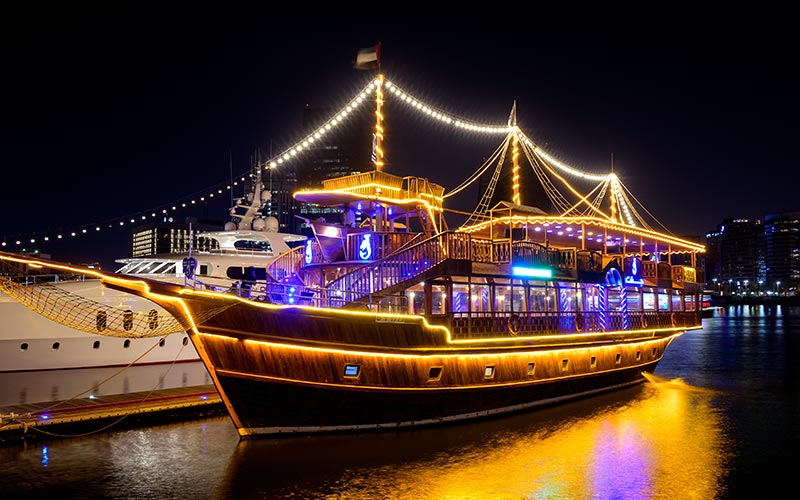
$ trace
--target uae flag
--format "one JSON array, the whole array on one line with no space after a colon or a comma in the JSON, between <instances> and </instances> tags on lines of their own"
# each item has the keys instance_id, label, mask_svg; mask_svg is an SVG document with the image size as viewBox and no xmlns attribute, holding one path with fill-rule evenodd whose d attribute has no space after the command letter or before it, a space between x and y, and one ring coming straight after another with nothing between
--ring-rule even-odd
<instances>
[{"instance_id":1,"label":"uae flag","mask_svg":"<svg viewBox=\"0 0 800 500\"><path fill-rule=\"evenodd\" d=\"M372 47L362 49L358 52L355 64L356 69L365 70L376 69L380 69L380 42L378 44Z\"/></svg>"}]
</instances>

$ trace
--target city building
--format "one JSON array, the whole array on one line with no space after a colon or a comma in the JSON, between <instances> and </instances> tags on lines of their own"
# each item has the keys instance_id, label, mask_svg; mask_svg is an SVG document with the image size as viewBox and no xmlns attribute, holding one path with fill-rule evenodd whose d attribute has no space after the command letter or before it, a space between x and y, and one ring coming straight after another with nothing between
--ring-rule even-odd
<instances>
[{"instance_id":1,"label":"city building","mask_svg":"<svg viewBox=\"0 0 800 500\"><path fill-rule=\"evenodd\" d=\"M724 219L716 231L706 234L706 255L704 264L707 288L721 295L797 295L797 289L800 282L800 212L783 212L765 216L763 220L757 219Z\"/></svg>"}]
</instances>

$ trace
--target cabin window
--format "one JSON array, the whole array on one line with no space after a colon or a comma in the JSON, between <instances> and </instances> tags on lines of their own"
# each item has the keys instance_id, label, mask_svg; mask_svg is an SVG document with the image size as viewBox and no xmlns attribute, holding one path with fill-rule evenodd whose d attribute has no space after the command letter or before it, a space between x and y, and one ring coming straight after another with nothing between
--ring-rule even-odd
<instances>
[{"instance_id":1,"label":"cabin window","mask_svg":"<svg viewBox=\"0 0 800 500\"><path fill-rule=\"evenodd\" d=\"M651 357L656 357L657 351L656 347L652 348Z\"/></svg>"},{"instance_id":2,"label":"cabin window","mask_svg":"<svg viewBox=\"0 0 800 500\"><path fill-rule=\"evenodd\" d=\"M164 347L165 345L165 338L162 338L159 342L159 347Z\"/></svg>"},{"instance_id":3,"label":"cabin window","mask_svg":"<svg viewBox=\"0 0 800 500\"><path fill-rule=\"evenodd\" d=\"M124 344L123 342L123 347L127 349L128 348L130 347L131 343L130 339L125 339Z\"/></svg>"},{"instance_id":4,"label":"cabin window","mask_svg":"<svg viewBox=\"0 0 800 500\"><path fill-rule=\"evenodd\" d=\"M407 295L408 304L409 310L409 314L424 314L425 309L424 298L424 290L423 286L414 286L408 290Z\"/></svg>"},{"instance_id":5,"label":"cabin window","mask_svg":"<svg viewBox=\"0 0 800 500\"><path fill-rule=\"evenodd\" d=\"M234 247L239 250L247 250L267 252L273 252L270 242L265 241L238 240L234 242Z\"/></svg>"},{"instance_id":6,"label":"cabin window","mask_svg":"<svg viewBox=\"0 0 800 500\"><path fill-rule=\"evenodd\" d=\"M431 381L438 381L441 377L442 371L442 367L432 367L429 369L428 380Z\"/></svg>"},{"instance_id":7,"label":"cabin window","mask_svg":"<svg viewBox=\"0 0 800 500\"><path fill-rule=\"evenodd\" d=\"M569 367L569 360L567 359L562 359L561 368L564 372L568 371Z\"/></svg>"},{"instance_id":8,"label":"cabin window","mask_svg":"<svg viewBox=\"0 0 800 500\"><path fill-rule=\"evenodd\" d=\"M600 298L599 300L600 288L596 285L588 284L582 289L583 301L583 305L582 310L589 312L592 311L600 311Z\"/></svg>"},{"instance_id":9,"label":"cabin window","mask_svg":"<svg viewBox=\"0 0 800 500\"><path fill-rule=\"evenodd\" d=\"M608 292L607 297L608 311L622 311L623 307L623 298L627 291L623 292L623 288L620 287L616 288L607 288ZM627 302L624 306L627 307Z\"/></svg>"},{"instance_id":10,"label":"cabin window","mask_svg":"<svg viewBox=\"0 0 800 500\"><path fill-rule=\"evenodd\" d=\"M182 341L182 345L185 346L187 345L189 340L188 337L184 337Z\"/></svg>"},{"instance_id":11,"label":"cabin window","mask_svg":"<svg viewBox=\"0 0 800 500\"><path fill-rule=\"evenodd\" d=\"M495 295L494 310L496 312L510 312L512 305L511 285L499 285L494 288Z\"/></svg>"},{"instance_id":12,"label":"cabin window","mask_svg":"<svg viewBox=\"0 0 800 500\"><path fill-rule=\"evenodd\" d=\"M637 351L636 354L635 358L637 362L641 360L641 351Z\"/></svg>"},{"instance_id":13,"label":"cabin window","mask_svg":"<svg viewBox=\"0 0 800 500\"><path fill-rule=\"evenodd\" d=\"M677 293L673 293L671 296L672 303L672 307L671 310L674 311L682 311L683 309L681 306L681 295Z\"/></svg>"},{"instance_id":14,"label":"cabin window","mask_svg":"<svg viewBox=\"0 0 800 500\"><path fill-rule=\"evenodd\" d=\"M688 311L696 311L697 309L697 304L696 297L693 295L686 295L684 296L685 306L685 310Z\"/></svg>"},{"instance_id":15,"label":"cabin window","mask_svg":"<svg viewBox=\"0 0 800 500\"><path fill-rule=\"evenodd\" d=\"M431 313L435 315L438 314L445 314L447 311L446 307L447 299L446 287L443 285L431 285L432 291L431 297L432 295Z\"/></svg>"},{"instance_id":16,"label":"cabin window","mask_svg":"<svg viewBox=\"0 0 800 500\"><path fill-rule=\"evenodd\" d=\"M524 286L512 286L512 307L514 312L527 312L525 297L526 299L526 290Z\"/></svg>"},{"instance_id":17,"label":"cabin window","mask_svg":"<svg viewBox=\"0 0 800 500\"><path fill-rule=\"evenodd\" d=\"M653 294L649 292L640 293L639 289L633 288L629 288L627 291L627 302L629 311L639 311L643 309L648 310L653 310L654 306L654 301Z\"/></svg>"},{"instance_id":18,"label":"cabin window","mask_svg":"<svg viewBox=\"0 0 800 500\"><path fill-rule=\"evenodd\" d=\"M535 373L535 362L529 362L527 365L527 373L529 376L533 376Z\"/></svg>"},{"instance_id":19,"label":"cabin window","mask_svg":"<svg viewBox=\"0 0 800 500\"><path fill-rule=\"evenodd\" d=\"M24 351L28 350L29 346L29 344L27 343L22 343L20 346L20 350Z\"/></svg>"},{"instance_id":20,"label":"cabin window","mask_svg":"<svg viewBox=\"0 0 800 500\"><path fill-rule=\"evenodd\" d=\"M471 302L471 308L472 312L479 312L484 313L490 311L490 294L488 285L472 285L471 288L470 298Z\"/></svg>"},{"instance_id":21,"label":"cabin window","mask_svg":"<svg viewBox=\"0 0 800 500\"><path fill-rule=\"evenodd\" d=\"M615 355L615 362L616 364L620 364L621 362L621 353L620 355L619 353Z\"/></svg>"},{"instance_id":22,"label":"cabin window","mask_svg":"<svg viewBox=\"0 0 800 500\"><path fill-rule=\"evenodd\" d=\"M576 290L570 283L565 285L559 285L558 291L559 295L558 310L560 312L571 312L579 310L579 304L576 295Z\"/></svg>"},{"instance_id":23,"label":"cabin window","mask_svg":"<svg viewBox=\"0 0 800 500\"><path fill-rule=\"evenodd\" d=\"M60 348L60 342L54 342L52 345L52 350L59 350Z\"/></svg>"},{"instance_id":24,"label":"cabin window","mask_svg":"<svg viewBox=\"0 0 800 500\"><path fill-rule=\"evenodd\" d=\"M553 292L555 290L542 287L537 287L533 286L529 288L529 307L531 312L547 312L552 310L552 304L554 303L551 298L549 292Z\"/></svg>"},{"instance_id":25,"label":"cabin window","mask_svg":"<svg viewBox=\"0 0 800 500\"><path fill-rule=\"evenodd\" d=\"M101 344L99 340L95 340L93 343L93 349L99 349Z\"/></svg>"},{"instance_id":26,"label":"cabin window","mask_svg":"<svg viewBox=\"0 0 800 500\"><path fill-rule=\"evenodd\" d=\"M356 364L346 364L344 370L344 376L347 378L357 378L360 373L360 366Z\"/></svg>"},{"instance_id":27,"label":"cabin window","mask_svg":"<svg viewBox=\"0 0 800 500\"><path fill-rule=\"evenodd\" d=\"M495 371L494 370L494 366L490 365L485 367L484 376L485 379L492 379L494 376Z\"/></svg>"},{"instance_id":28,"label":"cabin window","mask_svg":"<svg viewBox=\"0 0 800 500\"><path fill-rule=\"evenodd\" d=\"M667 295L666 290L661 290L657 297L658 297L658 311L669 311L669 307L670 303L669 300L669 296Z\"/></svg>"},{"instance_id":29,"label":"cabin window","mask_svg":"<svg viewBox=\"0 0 800 500\"><path fill-rule=\"evenodd\" d=\"M467 313L469 310L469 289L468 285L457 284L453 284L452 288L453 290L452 311L455 313Z\"/></svg>"},{"instance_id":30,"label":"cabin window","mask_svg":"<svg viewBox=\"0 0 800 500\"><path fill-rule=\"evenodd\" d=\"M592 368L596 368L597 362L596 356L592 356L590 359L590 367Z\"/></svg>"}]
</instances>

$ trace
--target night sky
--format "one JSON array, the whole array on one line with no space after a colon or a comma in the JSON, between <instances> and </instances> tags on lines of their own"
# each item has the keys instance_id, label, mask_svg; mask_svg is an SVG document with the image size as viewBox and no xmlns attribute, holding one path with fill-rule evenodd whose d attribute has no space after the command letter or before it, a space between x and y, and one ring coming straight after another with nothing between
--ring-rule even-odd
<instances>
[{"instance_id":1,"label":"night sky","mask_svg":"<svg viewBox=\"0 0 800 500\"><path fill-rule=\"evenodd\" d=\"M521 129L563 161L598 174L612 168L648 211L677 235L700 238L728 217L762 218L773 212L800 210L796 178L799 96L796 48L785 13L708 15L587 13L554 16L541 10L527 18L468 19L447 18L388 23L348 22L340 25L333 14L306 18L271 15L242 8L212 11L147 10L146 4L120 4L112 11L9 10L4 17L2 40L2 181L0 241L45 234L143 212L200 192L248 169L256 152L280 152L300 137L304 106L340 106L365 84L371 73L352 68L358 49L382 43L382 69L387 78L433 106L475 122L504 123L515 100ZM450 189L475 171L500 142L437 126L404 108L387 104L387 171L401 175L424 175ZM84 261L126 256L129 251L129 228L85 239L80 249ZM61 244L42 247L56 258L75 254Z\"/></svg>"}]
</instances>

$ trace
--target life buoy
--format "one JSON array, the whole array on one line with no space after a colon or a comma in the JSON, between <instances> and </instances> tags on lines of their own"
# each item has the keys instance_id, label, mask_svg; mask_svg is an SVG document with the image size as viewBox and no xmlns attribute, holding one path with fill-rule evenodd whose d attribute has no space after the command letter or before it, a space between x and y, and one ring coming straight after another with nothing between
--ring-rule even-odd
<instances>
[{"instance_id":1,"label":"life buoy","mask_svg":"<svg viewBox=\"0 0 800 500\"><path fill-rule=\"evenodd\" d=\"M516 336L519 333L521 325L520 324L520 318L518 314L514 313L508 319L507 325L508 329L512 336Z\"/></svg>"},{"instance_id":2,"label":"life buoy","mask_svg":"<svg viewBox=\"0 0 800 500\"><path fill-rule=\"evenodd\" d=\"M577 313L575 317L575 327L577 332L583 331L582 330L584 326L584 321L583 317L581 313Z\"/></svg>"}]
</instances>

